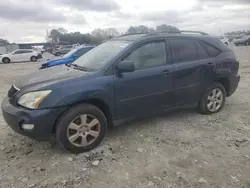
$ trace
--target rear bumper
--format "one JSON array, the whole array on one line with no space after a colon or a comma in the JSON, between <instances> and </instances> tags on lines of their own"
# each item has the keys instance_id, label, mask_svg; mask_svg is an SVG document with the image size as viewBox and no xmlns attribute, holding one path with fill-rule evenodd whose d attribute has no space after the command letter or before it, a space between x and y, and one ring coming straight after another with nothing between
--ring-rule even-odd
<instances>
[{"instance_id":1,"label":"rear bumper","mask_svg":"<svg viewBox=\"0 0 250 188\"><path fill-rule=\"evenodd\" d=\"M229 97L230 96L235 92L238 87L238 86L240 79L240 75L235 75L231 76L231 77L229 81L230 83L228 90L227 96Z\"/></svg>"},{"instance_id":2,"label":"rear bumper","mask_svg":"<svg viewBox=\"0 0 250 188\"><path fill-rule=\"evenodd\" d=\"M19 107L13 106L13 105L9 103L9 99L7 96L3 101L1 106L2 108L2 112L4 119L9 126L16 132L23 135L39 141L46 141L50 140L53 134L54 124L55 126L56 121L59 116L66 108L45 109L41 110L29 110ZM33 124L34 128L31 130L24 130L22 127L23 124Z\"/></svg>"}]
</instances>

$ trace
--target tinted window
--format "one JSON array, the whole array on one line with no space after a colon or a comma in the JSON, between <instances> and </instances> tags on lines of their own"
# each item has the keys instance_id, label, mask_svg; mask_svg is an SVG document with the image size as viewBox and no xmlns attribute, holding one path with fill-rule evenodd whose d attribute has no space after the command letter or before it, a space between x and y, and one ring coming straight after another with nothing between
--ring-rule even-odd
<instances>
[{"instance_id":1,"label":"tinted window","mask_svg":"<svg viewBox=\"0 0 250 188\"><path fill-rule=\"evenodd\" d=\"M196 42L197 46L198 57L201 59L204 59L209 57L208 53L207 53L202 45L198 42Z\"/></svg>"},{"instance_id":2,"label":"tinted window","mask_svg":"<svg viewBox=\"0 0 250 188\"><path fill-rule=\"evenodd\" d=\"M166 64L166 63L165 42L161 41L155 41L157 42L152 42L145 44L142 46L133 51L132 52L131 54L127 56L124 60L128 60L134 62L136 70L149 68L154 67L161 66Z\"/></svg>"},{"instance_id":3,"label":"tinted window","mask_svg":"<svg viewBox=\"0 0 250 188\"><path fill-rule=\"evenodd\" d=\"M192 61L197 59L198 58L195 41L190 39L170 39L169 41L171 46L172 62L174 63L188 61Z\"/></svg>"},{"instance_id":4,"label":"tinted window","mask_svg":"<svg viewBox=\"0 0 250 188\"><path fill-rule=\"evenodd\" d=\"M214 47L206 43L201 41L202 42L200 42L202 46L203 46L210 57L214 57L218 55L219 55L220 51Z\"/></svg>"}]
</instances>

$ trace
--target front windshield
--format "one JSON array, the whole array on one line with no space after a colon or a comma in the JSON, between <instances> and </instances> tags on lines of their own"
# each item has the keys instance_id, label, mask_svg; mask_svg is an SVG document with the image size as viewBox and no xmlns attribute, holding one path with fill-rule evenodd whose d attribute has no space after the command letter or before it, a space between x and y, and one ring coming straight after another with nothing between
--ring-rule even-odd
<instances>
[{"instance_id":1,"label":"front windshield","mask_svg":"<svg viewBox=\"0 0 250 188\"><path fill-rule=\"evenodd\" d=\"M132 42L128 41L108 41L106 42L101 44L88 52L76 60L76 61L73 63L83 67L84 67L88 69L98 70L102 68L108 61L116 55L129 44Z\"/></svg>"},{"instance_id":2,"label":"front windshield","mask_svg":"<svg viewBox=\"0 0 250 188\"><path fill-rule=\"evenodd\" d=\"M75 53L78 49L74 49L70 51L63 56L63 58L65 58L69 57Z\"/></svg>"}]
</instances>

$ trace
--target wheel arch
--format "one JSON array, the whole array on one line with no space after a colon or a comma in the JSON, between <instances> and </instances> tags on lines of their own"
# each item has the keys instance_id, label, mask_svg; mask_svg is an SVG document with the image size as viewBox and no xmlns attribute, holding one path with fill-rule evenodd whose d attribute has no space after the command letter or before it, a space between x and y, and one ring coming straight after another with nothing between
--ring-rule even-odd
<instances>
[{"instance_id":1,"label":"wheel arch","mask_svg":"<svg viewBox=\"0 0 250 188\"><path fill-rule=\"evenodd\" d=\"M109 129L113 128L113 119L111 113L110 107L108 105L104 100L96 98L89 98L91 99L86 99L79 102L73 104L68 107L70 108L68 108L59 115L56 120L53 127L52 132L54 134L56 130L56 126L58 122L59 119L71 108L78 105L85 104L90 104L95 106L99 108L104 114L107 119L107 124Z\"/></svg>"},{"instance_id":2,"label":"wheel arch","mask_svg":"<svg viewBox=\"0 0 250 188\"><path fill-rule=\"evenodd\" d=\"M223 88L224 87L226 91L226 95L229 96L230 87L230 83L229 78L225 77L217 77L215 80L215 82L217 82L221 84L222 86L223 84Z\"/></svg>"}]
</instances>

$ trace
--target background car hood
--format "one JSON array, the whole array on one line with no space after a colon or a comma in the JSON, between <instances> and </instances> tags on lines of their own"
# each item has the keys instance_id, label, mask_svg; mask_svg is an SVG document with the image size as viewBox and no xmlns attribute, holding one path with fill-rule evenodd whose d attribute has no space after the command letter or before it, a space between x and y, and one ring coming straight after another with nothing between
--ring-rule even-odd
<instances>
[{"instance_id":1,"label":"background car hood","mask_svg":"<svg viewBox=\"0 0 250 188\"><path fill-rule=\"evenodd\" d=\"M59 58L61 59L56 59L50 60L43 64L44 65L52 65L57 63L68 62L69 60L69 58Z\"/></svg>"},{"instance_id":2,"label":"background car hood","mask_svg":"<svg viewBox=\"0 0 250 188\"><path fill-rule=\"evenodd\" d=\"M86 72L74 69L73 68L62 65L63 66L53 67L48 69L44 69L37 72L32 73L23 77L22 77L14 82L14 84L17 88L21 89L24 87L29 86L34 86L37 88L45 87L46 86L63 81L88 75L93 74L93 72Z\"/></svg>"}]
</instances>

